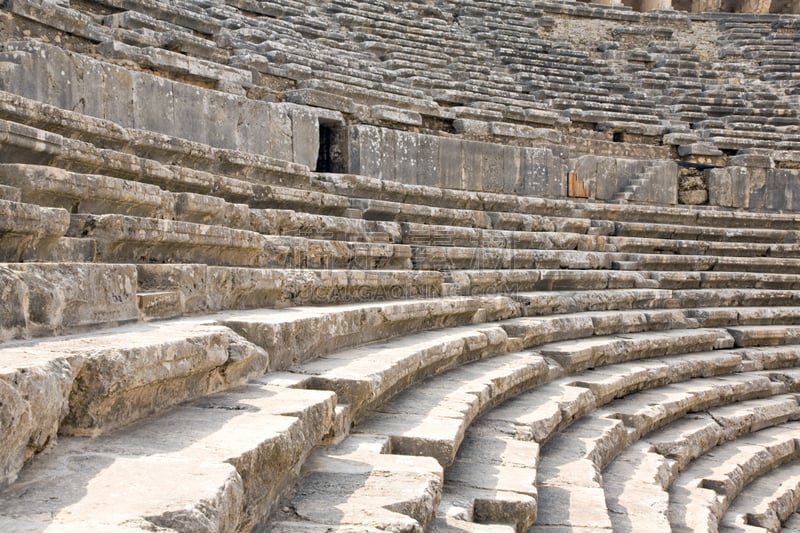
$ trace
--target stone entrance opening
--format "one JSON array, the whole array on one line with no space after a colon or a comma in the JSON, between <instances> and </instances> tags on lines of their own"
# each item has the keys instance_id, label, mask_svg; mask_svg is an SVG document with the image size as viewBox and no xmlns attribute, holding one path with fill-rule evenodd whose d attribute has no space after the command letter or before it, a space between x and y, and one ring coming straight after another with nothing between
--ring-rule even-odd
<instances>
[{"instance_id":1,"label":"stone entrance opening","mask_svg":"<svg viewBox=\"0 0 800 533\"><path fill-rule=\"evenodd\" d=\"M315 171L319 172L342 173L347 171L346 129L341 124L334 122L329 122L321 119L319 123L319 152L317 161Z\"/></svg>"}]
</instances>

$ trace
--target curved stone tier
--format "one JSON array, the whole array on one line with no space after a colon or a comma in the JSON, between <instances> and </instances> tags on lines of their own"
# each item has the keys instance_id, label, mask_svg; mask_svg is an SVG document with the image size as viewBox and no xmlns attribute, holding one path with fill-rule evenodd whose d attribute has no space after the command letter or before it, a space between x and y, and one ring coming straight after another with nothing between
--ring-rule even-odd
<instances>
[{"instance_id":1,"label":"curved stone tier","mask_svg":"<svg viewBox=\"0 0 800 533\"><path fill-rule=\"evenodd\" d=\"M798 529L800 376L800 12L797 1L578 0L284 0L8 0L0 3L0 532L270 532L287 533L646 531L774 531Z\"/></svg>"}]
</instances>

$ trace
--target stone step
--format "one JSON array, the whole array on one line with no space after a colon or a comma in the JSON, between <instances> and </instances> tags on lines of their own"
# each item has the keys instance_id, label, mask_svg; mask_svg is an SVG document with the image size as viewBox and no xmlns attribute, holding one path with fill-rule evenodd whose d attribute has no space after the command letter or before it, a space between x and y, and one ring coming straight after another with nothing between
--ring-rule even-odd
<instances>
[{"instance_id":1,"label":"stone step","mask_svg":"<svg viewBox=\"0 0 800 533\"><path fill-rule=\"evenodd\" d=\"M94 215L78 214L71 216L70 228L66 235L74 238L91 239L96 245L96 256L90 259L101 262L155 262L159 263L180 262L225 266L254 266L276 268L350 268L371 269L375 268L404 269L410 266L410 247L383 243L337 242L288 236L264 235L251 231L205 224L114 214Z\"/></svg>"},{"instance_id":2,"label":"stone step","mask_svg":"<svg viewBox=\"0 0 800 533\"><path fill-rule=\"evenodd\" d=\"M704 389L706 394L714 396L702 409L736 401L742 397L735 393L729 396L716 390L714 382L719 382L721 377L712 380L698 379L634 395L613 402L601 410L584 417L559 433L543 447L539 465L538 478L541 496L538 522L545 524L559 523L563 525L585 526L586 512L582 506L594 500L596 509L593 520L601 520L602 527L609 527L605 520L612 520L607 510L601 471L614 457L638 439L637 433L651 431L654 426L649 424L633 426L630 417L617 412L622 403L648 404L645 408L654 411L658 409L670 411L670 402L678 408L665 421L684 414L695 407L677 406L697 393L692 391L688 397L684 391ZM554 493L563 492L559 501L569 500L568 513L555 502L551 503L551 509L545 509L544 486L551 486ZM658 403L661 391L667 391L672 388L677 389L676 403L670 400L663 404ZM737 387L746 399L754 388L746 379L740 379ZM788 401L792 404L790 413L782 412L781 420L785 421L789 416L798 414L797 402L793 395ZM760 394L770 394L770 389L766 388Z\"/></svg>"},{"instance_id":3,"label":"stone step","mask_svg":"<svg viewBox=\"0 0 800 533\"><path fill-rule=\"evenodd\" d=\"M672 272L656 271L646 273L648 278L656 283L658 288L669 289L689 289L712 288L727 289L739 287L744 288L783 289L795 290L800 287L800 276L788 274L741 272Z\"/></svg>"},{"instance_id":4,"label":"stone step","mask_svg":"<svg viewBox=\"0 0 800 533\"><path fill-rule=\"evenodd\" d=\"M694 461L677 479L669 491L669 519L673 529L715 528L738 493L756 478L786 462L796 459L799 453L796 445L797 423L762 431L717 447L713 455L704 456Z\"/></svg>"},{"instance_id":5,"label":"stone step","mask_svg":"<svg viewBox=\"0 0 800 533\"><path fill-rule=\"evenodd\" d=\"M65 531L143 531L158 528L199 531L236 531L249 530L265 521L281 496L291 488L308 455L332 423L336 395L329 392L300 391L251 383L246 387L186 404L113 434L92 439L73 437L62 438L55 450L24 469L18 481L1 492L0 528L7 531L16 531L54 528Z\"/></svg>"},{"instance_id":6,"label":"stone step","mask_svg":"<svg viewBox=\"0 0 800 533\"><path fill-rule=\"evenodd\" d=\"M797 257L800 250L797 244L783 244L749 243L742 242L734 243L726 243L698 240L667 239L632 237L608 237L608 246L619 252L628 253L648 254L657 253L687 255L698 255L748 257Z\"/></svg>"},{"instance_id":7,"label":"stone step","mask_svg":"<svg viewBox=\"0 0 800 533\"><path fill-rule=\"evenodd\" d=\"M631 439L635 440L648 433L690 412L704 411L719 405L725 405L734 402L788 392L792 387L780 381L779 374L775 373L766 375L753 374L703 378L697 378L687 382L679 382L617 400L605 407L606 413L602 415L592 414L621 420L625 425ZM786 408L780 412L780 416L784 416L784 411L793 412L797 410L795 398L788 400Z\"/></svg>"},{"instance_id":8,"label":"stone step","mask_svg":"<svg viewBox=\"0 0 800 533\"><path fill-rule=\"evenodd\" d=\"M402 393L376 409L356 430L360 434L385 436L389 438L392 452L405 455L422 455L434 457L444 466L451 465L467 428L480 413L506 398L547 379L553 368L540 356L526 353L512 353L480 361L454 369L441 376L423 383Z\"/></svg>"},{"instance_id":9,"label":"stone step","mask_svg":"<svg viewBox=\"0 0 800 533\"><path fill-rule=\"evenodd\" d=\"M137 265L139 286L154 289L170 288L178 283L182 292L187 314L228 310L307 305L332 305L364 302L410 300L448 296L442 293L444 283L442 273L430 271L388 270L294 269L261 269L249 267L219 267L196 265Z\"/></svg>"},{"instance_id":10,"label":"stone step","mask_svg":"<svg viewBox=\"0 0 800 533\"><path fill-rule=\"evenodd\" d=\"M657 288L657 282L648 279L647 274L627 271L560 269L521 269L499 270L490 269L449 271L446 276L457 286L462 294L514 293L538 291L589 290L648 288Z\"/></svg>"},{"instance_id":11,"label":"stone step","mask_svg":"<svg viewBox=\"0 0 800 533\"><path fill-rule=\"evenodd\" d=\"M422 299L392 302L370 302L333 306L301 307L232 312L215 317L215 322L227 326L270 353L270 371L285 370L294 365L299 365L327 354L371 342L439 328L500 320L517 316L519 312L516 303L509 298L500 296L456 297ZM321 331L325 332L324 337L317 334Z\"/></svg>"},{"instance_id":12,"label":"stone step","mask_svg":"<svg viewBox=\"0 0 800 533\"><path fill-rule=\"evenodd\" d=\"M467 432L454 462L445 472L445 487L438 514L439 520L454 519L471 524L508 524L516 531L524 531L535 522L537 509L536 469L540 447L536 442L518 440L510 436L481 430L473 426Z\"/></svg>"},{"instance_id":13,"label":"stone step","mask_svg":"<svg viewBox=\"0 0 800 533\"><path fill-rule=\"evenodd\" d=\"M537 474L537 485L539 492L538 526L551 526L611 529L612 525L606 505L599 467L608 457L603 456L616 452L615 447L606 450L607 441L622 447L626 441L625 430L621 421L601 418L579 419L569 427L569 434L562 433L554 436L542 449Z\"/></svg>"},{"instance_id":14,"label":"stone step","mask_svg":"<svg viewBox=\"0 0 800 533\"><path fill-rule=\"evenodd\" d=\"M228 200L241 201L242 185L247 189L244 194L251 195L254 184L267 184L273 187L297 187L312 192L314 188L308 167L266 156L210 146L202 143L140 129L126 129L112 122L45 104L4 91L0 91L0 130L9 135L6 163L46 165L80 173L97 173L100 168L105 175L159 185L166 189L229 196ZM30 139L40 139L42 143L31 143Z\"/></svg>"},{"instance_id":15,"label":"stone step","mask_svg":"<svg viewBox=\"0 0 800 533\"><path fill-rule=\"evenodd\" d=\"M14 422L4 436L2 460L2 484L11 483L26 460L51 447L55 442L57 433L64 435L99 435L123 426L184 401L232 387L267 370L269 359L268 354L225 327L184 321L172 321L124 328L110 332L51 339L36 342L24 341L3 344L0 348L4 362L2 410L5 418Z\"/></svg>"},{"instance_id":16,"label":"stone step","mask_svg":"<svg viewBox=\"0 0 800 533\"><path fill-rule=\"evenodd\" d=\"M416 269L430 270L489 269L510 269L525 268L554 269L567 268L590 269L612 269L613 255L600 252L588 252L572 250L555 250L529 249L517 250L506 248L488 248L411 245L412 263Z\"/></svg>"},{"instance_id":17,"label":"stone step","mask_svg":"<svg viewBox=\"0 0 800 533\"><path fill-rule=\"evenodd\" d=\"M338 531L423 531L434 517L441 493L443 475L441 466L432 458L385 454L373 445L361 447L347 439L339 446L318 448L305 463L295 492L270 525L270 531L279 533Z\"/></svg>"},{"instance_id":18,"label":"stone step","mask_svg":"<svg viewBox=\"0 0 800 533\"><path fill-rule=\"evenodd\" d=\"M796 326L772 326L761 325L757 326L743 326L727 329L734 338L737 347L760 346L765 346L787 344L794 344L800 337L800 327Z\"/></svg>"},{"instance_id":19,"label":"stone step","mask_svg":"<svg viewBox=\"0 0 800 533\"><path fill-rule=\"evenodd\" d=\"M3 458L3 484L12 479L25 460L51 446L57 433L86 435L105 433L180 402L230 387L269 370L284 370L291 364L311 360L328 353L368 342L435 328L470 323L476 320L496 320L514 316L516 307L510 299L493 297L455 298L372 303L310 308L291 308L242 312L132 326L93 334L36 341L6 342L0 349L6 368L4 381L7 385L3 410L9 420L15 420L14 429L6 434ZM493 347L504 341L504 334L498 329ZM309 332L328 331L324 338ZM490 344L483 335L485 346Z\"/></svg>"},{"instance_id":20,"label":"stone step","mask_svg":"<svg viewBox=\"0 0 800 533\"><path fill-rule=\"evenodd\" d=\"M533 317L554 314L582 312L588 309L595 310L621 310L666 308L677 309L684 309L696 307L721 307L784 306L791 307L795 305L797 293L792 290L754 289L720 289L671 290L653 289L615 289L576 291L548 291L515 293L511 295L523 306L523 315Z\"/></svg>"},{"instance_id":21,"label":"stone step","mask_svg":"<svg viewBox=\"0 0 800 533\"><path fill-rule=\"evenodd\" d=\"M362 302L442 297L443 276L437 272L411 271L307 270L267 269L210 266L197 264L36 263L0 263L0 271L6 284L0 340L5 340L67 334L94 328L106 328L156 317L167 318L163 313L179 316L203 314L228 310L315 304L332 305Z\"/></svg>"},{"instance_id":22,"label":"stone step","mask_svg":"<svg viewBox=\"0 0 800 533\"><path fill-rule=\"evenodd\" d=\"M431 524L428 530L432 533L514 533L517 531L514 527L497 524L488 524L476 523L470 520L465 520L452 516L449 515L445 516L438 516ZM459 508L453 512L458 516L463 516Z\"/></svg>"},{"instance_id":23,"label":"stone step","mask_svg":"<svg viewBox=\"0 0 800 533\"><path fill-rule=\"evenodd\" d=\"M48 255L47 248L58 247L60 241L67 233L69 225L69 213L62 209L41 207L34 204L5 200L0 200L0 257L2 261L19 262L26 260L37 260Z\"/></svg>"},{"instance_id":24,"label":"stone step","mask_svg":"<svg viewBox=\"0 0 800 533\"><path fill-rule=\"evenodd\" d=\"M166 290L162 291L141 291L136 293L136 302L140 318L145 321L152 320L159 320L177 318L183 316L183 306L181 300L181 292L178 290Z\"/></svg>"},{"instance_id":25,"label":"stone step","mask_svg":"<svg viewBox=\"0 0 800 533\"><path fill-rule=\"evenodd\" d=\"M762 476L747 486L736 498L720 522L720 531L730 532L740 530L749 526L760 528L764 531L786 531L781 527L796 511L800 505L800 461L796 460Z\"/></svg>"},{"instance_id":26,"label":"stone step","mask_svg":"<svg viewBox=\"0 0 800 533\"><path fill-rule=\"evenodd\" d=\"M523 395L490 412L470 430L495 435L499 432L518 438L532 438L537 441L545 440L559 428L569 424L571 420L618 396L622 396L643 388L649 388L671 382L678 382L695 377L729 373L737 369L740 359L738 354L725 352L671 357L659 360L618 364L599 371L589 371L574 377L567 377ZM786 420L786 416L796 416L798 407L795 396L787 396L785 402L789 410L761 407L766 401L752 400L743 414L738 404L729 408L724 407L715 409L720 422L714 422L717 427L738 427L740 431L748 431ZM731 429L727 429L728 438L735 432ZM591 491L587 491L582 497L591 497ZM709 390L715 390L713 384Z\"/></svg>"},{"instance_id":27,"label":"stone step","mask_svg":"<svg viewBox=\"0 0 800 533\"><path fill-rule=\"evenodd\" d=\"M563 229L558 227L553 231L526 231L496 230L413 223L401 223L403 232L402 243L412 245L429 245L463 247L492 247L516 249L549 249L599 251L617 251L609 246L605 236L595 235L584 235L585 227L581 227L582 233L572 233L573 225ZM564 219L550 219L556 224L565 222ZM498 213L498 217L504 214Z\"/></svg>"},{"instance_id":28,"label":"stone step","mask_svg":"<svg viewBox=\"0 0 800 533\"><path fill-rule=\"evenodd\" d=\"M669 498L668 488L686 466L693 460L712 450L716 446L764 428L785 423L789 416L796 417L798 413L796 397L792 396L779 396L769 399L751 400L713 409L708 413L696 414L684 418L648 435L625 450L603 471L604 486L609 507L615 511L611 515L615 527L636 529L643 527L651 527L658 531L671 531L668 518Z\"/></svg>"},{"instance_id":29,"label":"stone step","mask_svg":"<svg viewBox=\"0 0 800 533\"><path fill-rule=\"evenodd\" d=\"M736 271L787 274L795 275L800 273L800 259L790 258L782 258L778 260L764 257L736 257L693 255L662 255L650 253L631 253L629 254L618 254L615 258L615 268L625 269L662 271L666 270L707 271Z\"/></svg>"},{"instance_id":30,"label":"stone step","mask_svg":"<svg viewBox=\"0 0 800 533\"><path fill-rule=\"evenodd\" d=\"M717 329L695 329L627 334L561 341L541 345L537 347L537 352L555 361L569 373L605 365L690 352L700 352L732 347L733 339L726 331Z\"/></svg>"},{"instance_id":31,"label":"stone step","mask_svg":"<svg viewBox=\"0 0 800 533\"><path fill-rule=\"evenodd\" d=\"M83 175L45 166L25 165L0 165L0 182L19 188L25 202L42 206L64 209L71 213L115 213L139 216L149 216L174 218L174 207L170 205L171 197L157 186L133 182L101 175Z\"/></svg>"},{"instance_id":32,"label":"stone step","mask_svg":"<svg viewBox=\"0 0 800 533\"><path fill-rule=\"evenodd\" d=\"M771 213L768 218L760 214L739 211L733 212L716 209L694 209L677 206L619 205L596 203L583 203L572 200L535 198L504 194L452 190L418 185L392 183L365 176L318 174L320 178L332 184L336 193L347 197L395 202L401 197L407 202L413 197L413 204L439 207L474 210L475 214L481 211L526 214L531 216L529 224L544 217L564 217L600 221L614 221L607 234L613 236L617 224L641 223L647 226L658 224L677 225L695 229L694 233L686 234L686 238L713 240L705 231L710 231L712 235L730 231L732 235L754 229L797 231L800 226L796 215L788 213ZM482 217L471 215L475 220L458 225L481 227L489 227L481 224ZM428 219L426 223L438 223ZM668 235L659 235L666 238L673 238ZM761 242L754 236L753 242ZM524 229L520 227L504 229Z\"/></svg>"},{"instance_id":33,"label":"stone step","mask_svg":"<svg viewBox=\"0 0 800 533\"><path fill-rule=\"evenodd\" d=\"M432 376L469 362L506 353L506 333L498 326L481 325L458 327L406 335L401 338L376 344L369 344L331 354L290 368L291 373L273 373L268 377L268 382L300 388L336 391L340 407L345 403L347 411L341 423L345 432L361 420L368 409L381 409L390 397Z\"/></svg>"}]
</instances>

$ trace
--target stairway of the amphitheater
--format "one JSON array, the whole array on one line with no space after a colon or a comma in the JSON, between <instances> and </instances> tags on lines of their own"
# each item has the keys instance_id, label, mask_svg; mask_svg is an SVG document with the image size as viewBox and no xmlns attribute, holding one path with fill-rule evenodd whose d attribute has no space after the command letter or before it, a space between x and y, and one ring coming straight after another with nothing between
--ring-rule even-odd
<instances>
[{"instance_id":1,"label":"stairway of the amphitheater","mask_svg":"<svg viewBox=\"0 0 800 533\"><path fill-rule=\"evenodd\" d=\"M58 522L85 512L96 518L100 528L124 517L134 529L142 516L164 525L181 521L207 521L246 527L272 506L304 463L304 474L290 508L311 522L327 520L312 512L325 502L350 500L354 507L342 511L344 523L372 508L382 520L433 521L442 485L442 468L452 463L471 420L500 401L568 374L604 365L724 347L793 342L794 321L798 318L794 308L741 308L734 311L624 310L630 299L612 303L623 310L565 316L513 318L521 310L515 300L501 297L459 298L430 302L336 306L329 308L247 312L218 317L170 322L99 335L108 348L85 353L87 338L9 343L2 348L6 359L16 354L21 364L16 376L38 386L42 397L23 412L34 415L56 389L66 397L40 420L5 476L11 480L24 459L54 438L61 410L69 406L70 416L59 426L63 434L51 453L34 458L5 492L4 500L24 492L4 517L11 528L51 520L27 509L47 504ZM151 459L171 472L174 481L145 501L107 514L95 512L117 483L146 492L148 479L129 479L128 468L142 468ZM725 372L740 370L743 354L690 356L684 365L705 376L719 359ZM181 342L197 346L202 331L218 356L213 368L199 366L179 347ZM198 464L220 464L204 474L203 490L183 477ZM175 403L194 397L200 398L152 417L168 406L161 403L168 389ZM205 396L262 374L267 369L273 370L242 389ZM158 501L177 486L184 487L179 503ZM529 500L515 495L531 519L536 494L532 489ZM325 438L344 439L332 449L310 450ZM189 502L203 502L204 512L175 510ZM285 477L255 467L279 460L277 468ZM128 344L137 337L139 346L120 352L119 343ZM308 331L331 331L325 338L309 338ZM249 434L249 440L228 441L230 434ZM102 389L83 390L86 383L105 383ZM66 435L102 434L91 441ZM219 488L218 499L209 498L210 485ZM253 429L268 422L274 430L261 432ZM72 463L85 465L76 479ZM746 326L767 320L775 326ZM705 319L713 322L713 329L700 327ZM84 487L85 497L75 497L77 487ZM432 302L441 311L431 316ZM420 330L451 325L447 330ZM242 500L246 513L235 511ZM160 330L161 344L151 337ZM568 330L567 323L586 325ZM403 454L429 457L403 459ZM384 338L379 344L362 344Z\"/></svg>"},{"instance_id":2,"label":"stairway of the amphitheater","mask_svg":"<svg viewBox=\"0 0 800 533\"><path fill-rule=\"evenodd\" d=\"M632 138L657 139L671 132L726 150L765 148L796 151L800 143L796 129L800 122L791 95L797 84L790 67L796 53L796 38L788 37L793 22L784 20L765 23L720 20L721 58L702 61L690 46L674 37L670 23L679 28L689 23L685 15L660 13L657 20L618 19L618 9L590 9L591 16L616 20L611 41L601 43L602 55L578 42L563 41L550 35L548 12L559 13L564 7L546 1L533 6L462 6L460 2L446 2L436 9L423 5L394 6L361 2L297 2L292 6L250 2L198 4L189 2L134 2L106 0L42 8L36 1L16 0L8 5L12 13L92 43L103 58L172 77L201 80L223 91L242 94L258 83L259 77L286 79L291 87L288 100L352 112L355 105L367 105L376 119L390 115L406 125L421 126L424 116L449 121L460 118L529 125L541 131L573 125L608 141L610 133L632 133ZM629 37L653 36L645 49L625 41ZM752 88L753 98L741 99L742 79ZM425 62L425 74L413 66ZM576 9L589 9L585 4L575 3ZM637 108L633 100L647 104Z\"/></svg>"}]
</instances>

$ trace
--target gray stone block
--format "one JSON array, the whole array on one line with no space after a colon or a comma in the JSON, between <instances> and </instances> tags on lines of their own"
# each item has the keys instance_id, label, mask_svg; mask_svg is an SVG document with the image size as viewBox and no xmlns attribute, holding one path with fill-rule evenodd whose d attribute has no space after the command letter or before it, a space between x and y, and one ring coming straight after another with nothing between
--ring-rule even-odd
<instances>
[{"instance_id":1,"label":"gray stone block","mask_svg":"<svg viewBox=\"0 0 800 533\"><path fill-rule=\"evenodd\" d=\"M396 131L395 166L395 179L404 183L415 184L418 182L417 176L418 172L419 150L420 141L424 136L409 132L401 131Z\"/></svg>"},{"instance_id":2,"label":"gray stone block","mask_svg":"<svg viewBox=\"0 0 800 533\"><path fill-rule=\"evenodd\" d=\"M320 146L319 117L310 109L302 106L283 104L273 105L273 110L287 110L292 126L292 161L305 165L313 169L316 165ZM262 142L269 140L265 138Z\"/></svg>"},{"instance_id":3,"label":"gray stone block","mask_svg":"<svg viewBox=\"0 0 800 533\"><path fill-rule=\"evenodd\" d=\"M440 137L429 135L419 135L417 150L416 177L415 183L421 185L433 186L438 185L438 178L441 172L440 161Z\"/></svg>"},{"instance_id":4,"label":"gray stone block","mask_svg":"<svg viewBox=\"0 0 800 533\"><path fill-rule=\"evenodd\" d=\"M743 167L727 167L719 169L713 169L709 172L708 179L709 201L712 205L727 207L747 208L750 204L749 200L750 184L748 170Z\"/></svg>"},{"instance_id":5,"label":"gray stone block","mask_svg":"<svg viewBox=\"0 0 800 533\"><path fill-rule=\"evenodd\" d=\"M523 189L515 192L535 196L558 197L565 197L567 193L567 167L565 161L555 155L548 148L528 148L523 151L523 159L521 175L523 179Z\"/></svg>"},{"instance_id":6,"label":"gray stone block","mask_svg":"<svg viewBox=\"0 0 800 533\"><path fill-rule=\"evenodd\" d=\"M440 147L439 152L439 165L440 173L438 186L446 188L463 189L464 174L464 158L466 154L463 151L463 144L461 140L448 138L442 138L439 143Z\"/></svg>"}]
</instances>

